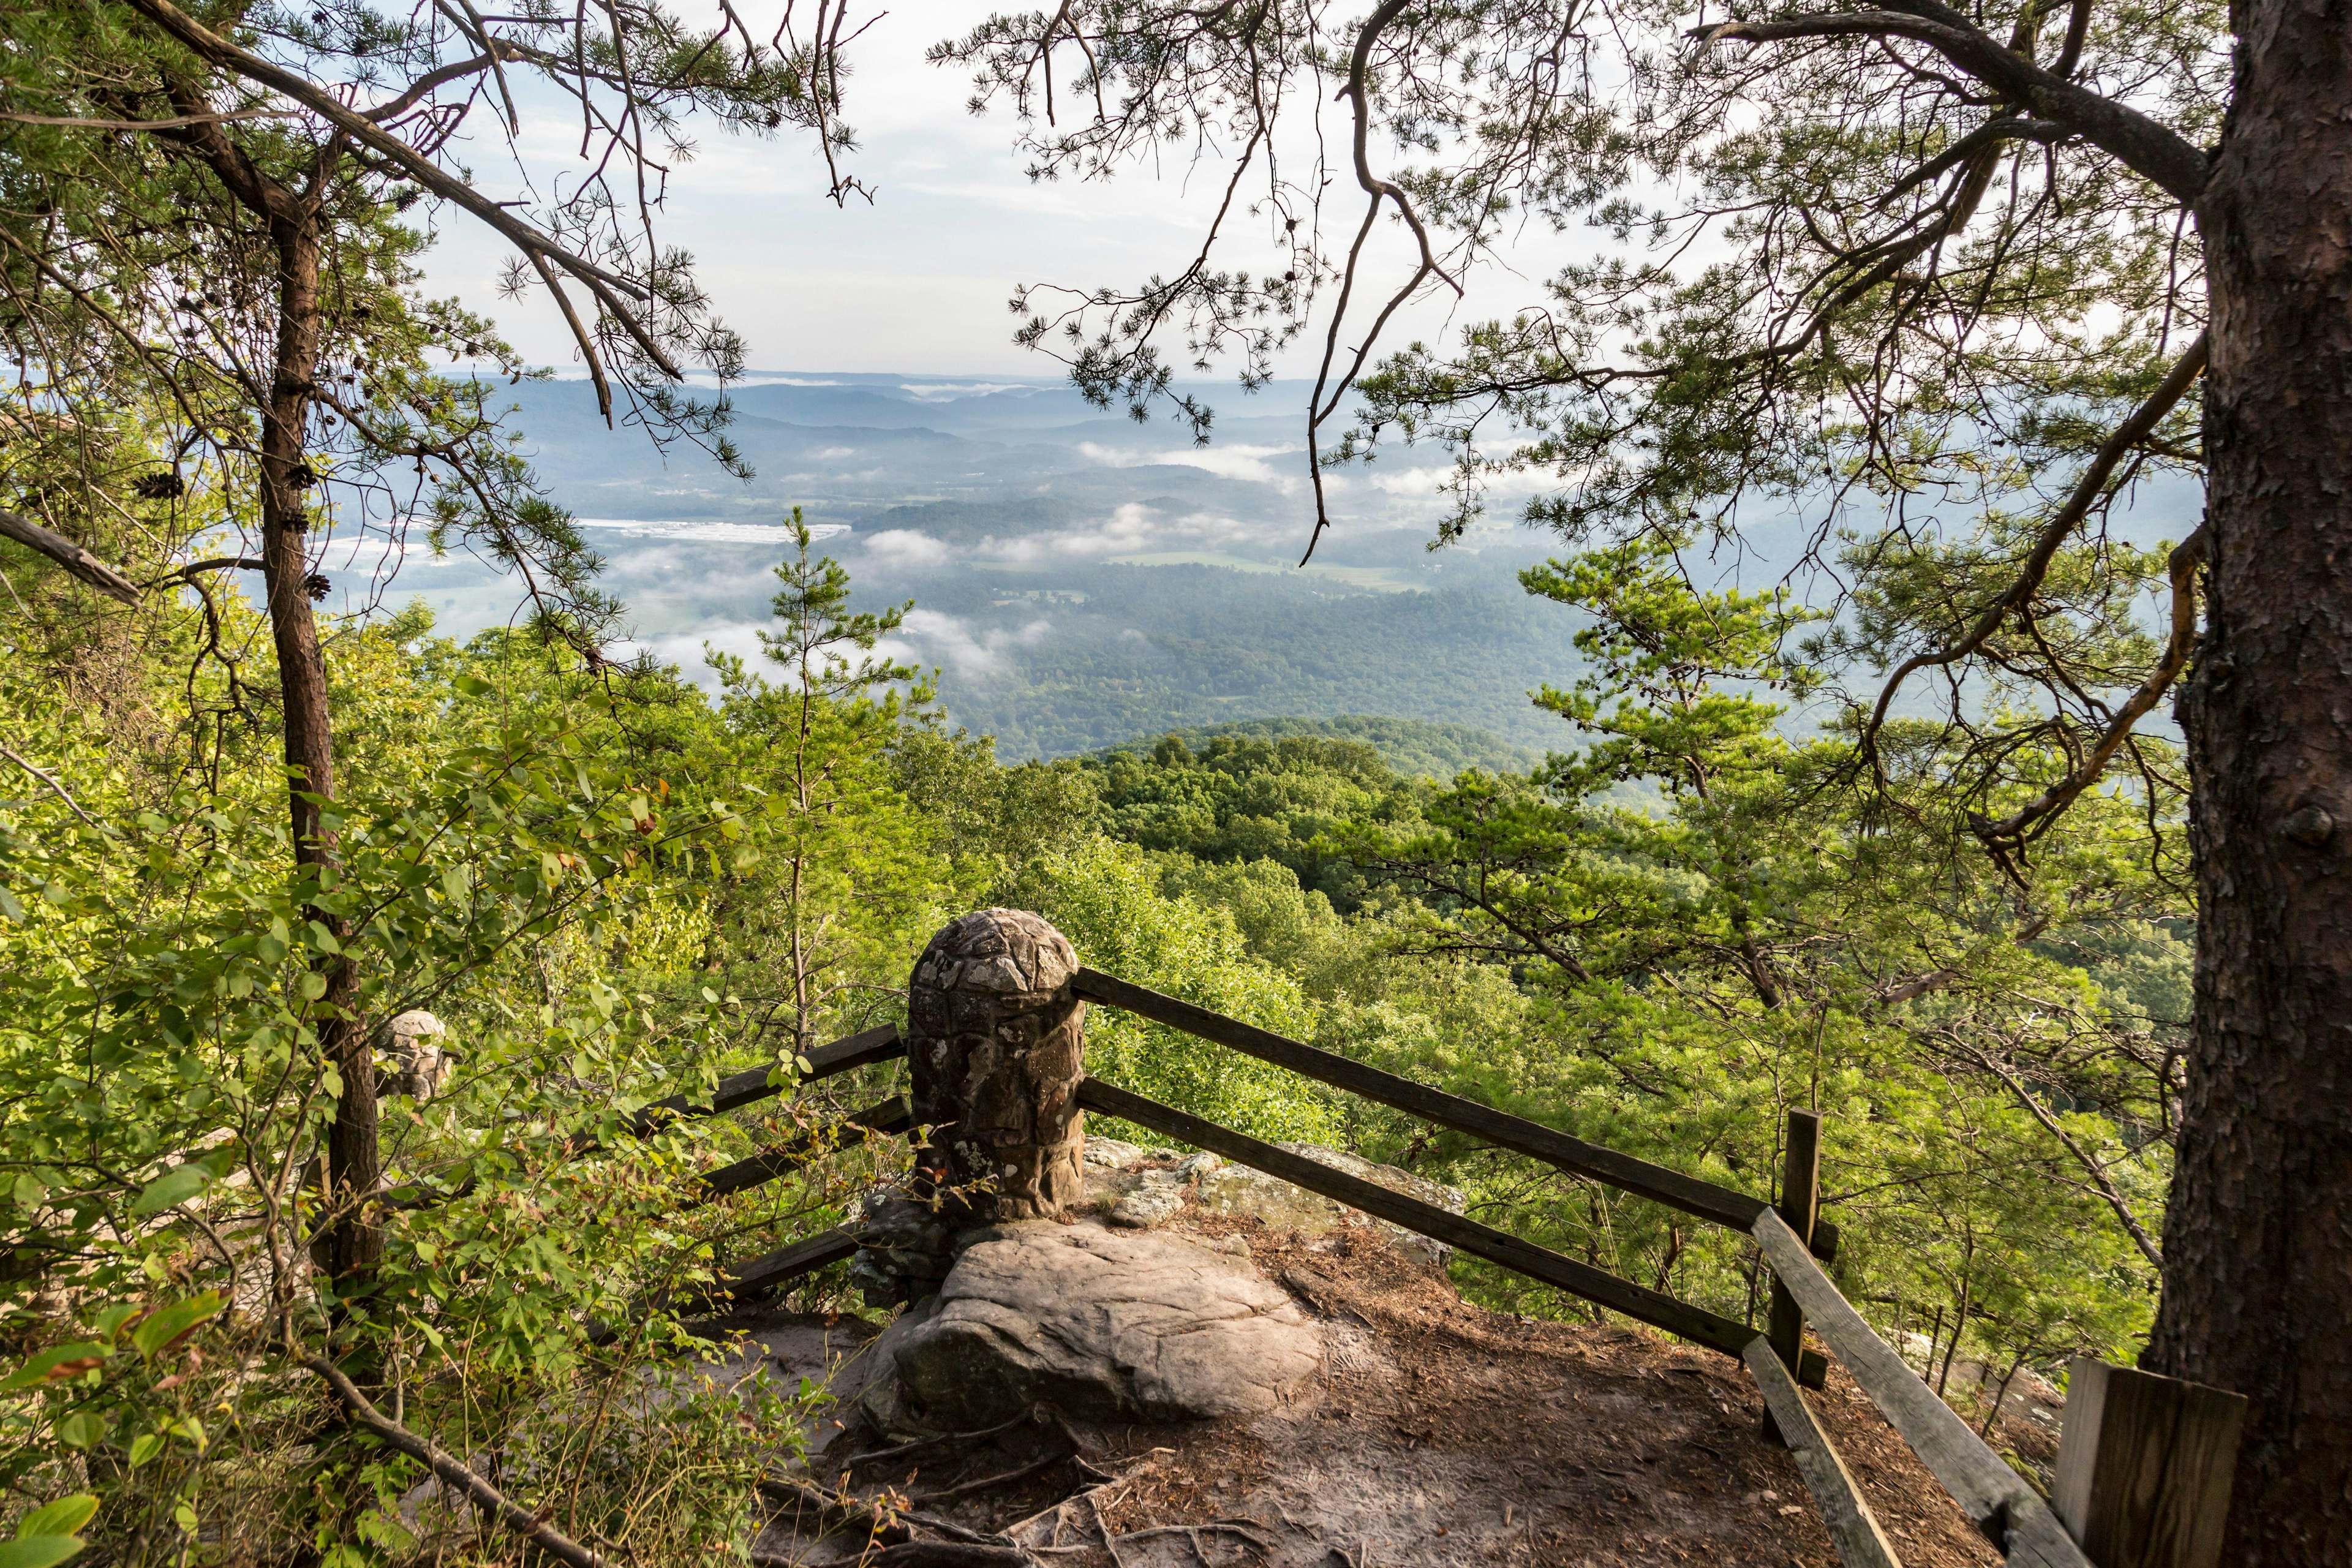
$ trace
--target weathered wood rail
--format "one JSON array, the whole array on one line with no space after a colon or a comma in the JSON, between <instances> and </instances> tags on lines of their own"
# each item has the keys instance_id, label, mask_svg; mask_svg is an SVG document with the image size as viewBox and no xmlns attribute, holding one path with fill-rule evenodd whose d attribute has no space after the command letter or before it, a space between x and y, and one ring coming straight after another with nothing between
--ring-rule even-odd
<instances>
[{"instance_id":1,"label":"weathered wood rail","mask_svg":"<svg viewBox=\"0 0 2352 1568\"><path fill-rule=\"evenodd\" d=\"M1071 987L1081 997L1122 1009L1435 1123L1732 1229L1746 1231L1771 1203L1558 1131L1549 1127L1351 1060L1088 968L1079 969ZM1815 1248L1823 1260L1834 1260L1837 1233L1833 1225L1816 1226Z\"/></svg>"},{"instance_id":2,"label":"weathered wood rail","mask_svg":"<svg viewBox=\"0 0 2352 1568\"><path fill-rule=\"evenodd\" d=\"M1819 1212L1820 1117L1791 1113L1780 1196L1770 1200L1721 1186L1317 1048L1092 969L1076 968L1050 993L992 982L997 999L978 1036L987 1055L1013 1008L1059 1008L1050 1028L1071 1031L1069 999L1113 1006L1753 1238L1774 1285L1767 1330L1706 1310L1513 1236L1085 1074L1075 1060L1041 1071L1016 1047L983 1068L1001 1075L989 1092L1001 1098L1009 1083L1038 1098L1046 1119L1068 1125L1076 1109L1111 1116L1202 1149L1743 1362L1762 1394L1769 1428L1787 1445L1845 1568L1901 1568L1899 1558L1801 1389L1821 1386L1827 1359L1803 1342L1810 1328L1978 1529L2020 1568L2096 1568L2043 1500L1870 1328L1822 1268L1837 1256L1838 1232ZM925 1090L925 1059L918 1056L915 1089L703 1175L690 1207L758 1187L866 1140L917 1131L917 1106L941 1103L938 1065ZM824 1232L720 1271L710 1286L670 1300L673 1310L713 1309L758 1299L860 1250L861 1236L846 1226ZM676 1096L637 1112L627 1131L646 1133L674 1119L716 1115L785 1091L757 1069L724 1079L707 1100ZM801 1083L909 1056L908 1038L885 1026L811 1050ZM986 1147L934 1116L932 1150L955 1138L962 1158ZM971 1059L939 1038L940 1059L968 1074ZM1054 1201L1045 1186L1031 1184L1022 1202ZM934 989L953 983L919 965ZM1016 1026L1003 1040L1040 1037Z\"/></svg>"},{"instance_id":3,"label":"weathered wood rail","mask_svg":"<svg viewBox=\"0 0 2352 1568\"><path fill-rule=\"evenodd\" d=\"M1076 1094L1081 1106L1136 1123L1335 1200L1343 1205L1736 1357L1756 1332L1748 1326L1656 1292L1496 1229L1094 1079L1080 1082Z\"/></svg>"}]
</instances>

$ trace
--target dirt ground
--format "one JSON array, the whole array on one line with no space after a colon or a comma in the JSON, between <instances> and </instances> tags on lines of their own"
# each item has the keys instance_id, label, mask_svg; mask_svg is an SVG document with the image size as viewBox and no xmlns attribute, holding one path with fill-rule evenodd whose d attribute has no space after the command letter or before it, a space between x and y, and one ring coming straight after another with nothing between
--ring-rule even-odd
<instances>
[{"instance_id":1,"label":"dirt ground","mask_svg":"<svg viewBox=\"0 0 2352 1568\"><path fill-rule=\"evenodd\" d=\"M1237 1221L1201 1220L1187 1229L1247 1238L1255 1262L1321 1321L1328 1348L1319 1377L1286 1407L1250 1421L1073 1427L1055 1419L864 1459L895 1445L855 1418L824 1422L810 1480L853 1508L784 1497L754 1546L759 1562L774 1565L848 1562L869 1551L875 1500L1028 1549L1032 1562L1081 1568L1390 1568L1423 1564L1520 1563L1577 1568L1724 1564L1749 1568L1834 1568L1835 1556L1793 1462L1762 1430L1762 1403L1739 1363L1639 1330L1517 1320L1464 1302L1439 1271L1389 1247L1367 1226L1307 1239ZM1809 1397L1908 1568L1953 1568L2000 1562L1897 1436L1834 1366L1829 1389ZM863 1337L772 1321L761 1333L780 1372L811 1352L835 1359L845 1394L870 1373L857 1354Z\"/></svg>"}]
</instances>

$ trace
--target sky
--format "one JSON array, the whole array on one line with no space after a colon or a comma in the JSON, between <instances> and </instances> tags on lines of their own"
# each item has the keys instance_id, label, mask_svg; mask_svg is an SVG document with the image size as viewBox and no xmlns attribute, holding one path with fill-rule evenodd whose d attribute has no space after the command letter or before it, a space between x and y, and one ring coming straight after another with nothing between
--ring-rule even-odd
<instances>
[{"instance_id":1,"label":"sky","mask_svg":"<svg viewBox=\"0 0 2352 1568\"><path fill-rule=\"evenodd\" d=\"M1197 249L1226 176L1213 168L1139 167L1103 183L1032 183L1013 146L1017 123L1007 110L971 116L969 74L923 63L924 48L983 19L984 7L940 0L896 0L853 47L845 117L863 142L845 164L875 195L837 208L827 197L824 163L805 132L762 141L710 131L672 182L662 237L692 252L722 319L745 337L753 369L1055 378L1056 363L1013 343L1009 296L1021 282L1126 287L1181 268ZM506 252L474 219L450 211L426 268L431 284L496 317L526 357L562 367L573 363L568 338L543 294L519 303L499 301L492 288ZM1492 315L1530 297L1528 279L1493 276L1473 282L1468 309ZM1442 330L1458 308L1449 299L1401 317L1390 341ZM1313 374L1313 352L1302 343L1278 367L1285 375ZM548 118L544 151L554 153L574 131ZM1405 258L1402 231L1379 237L1391 263ZM1349 226L1360 210L1349 191L1339 220ZM504 153L479 148L485 175Z\"/></svg>"}]
</instances>

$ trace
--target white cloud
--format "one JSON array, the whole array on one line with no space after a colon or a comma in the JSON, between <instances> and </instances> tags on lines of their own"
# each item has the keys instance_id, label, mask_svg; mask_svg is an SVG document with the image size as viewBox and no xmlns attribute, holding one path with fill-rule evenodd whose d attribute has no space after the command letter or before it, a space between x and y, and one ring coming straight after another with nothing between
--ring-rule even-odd
<instances>
[{"instance_id":1,"label":"white cloud","mask_svg":"<svg viewBox=\"0 0 2352 1568\"><path fill-rule=\"evenodd\" d=\"M906 614L899 638L888 639L877 651L889 657L925 666L942 666L968 677L983 677L1002 668L1007 650L1035 645L1051 634L1052 624L1041 617L1016 629L996 628L976 630L967 618L919 608Z\"/></svg>"},{"instance_id":2,"label":"white cloud","mask_svg":"<svg viewBox=\"0 0 2352 1568\"><path fill-rule=\"evenodd\" d=\"M1023 563L1044 561L1098 558L1148 549L1163 530L1150 508L1132 501L1122 505L1100 523L1065 531L1005 539L990 539L981 547L982 555L1009 563Z\"/></svg>"},{"instance_id":3,"label":"white cloud","mask_svg":"<svg viewBox=\"0 0 2352 1568\"><path fill-rule=\"evenodd\" d=\"M577 517L573 521L584 528L614 530L629 535L677 540L691 540L733 542L791 542L794 535L790 526L718 520L688 520L669 521ZM812 540L822 541L852 532L850 525L820 523L808 525Z\"/></svg>"},{"instance_id":4,"label":"white cloud","mask_svg":"<svg viewBox=\"0 0 2352 1568\"><path fill-rule=\"evenodd\" d=\"M1372 488L1385 494L1399 496L1426 496L1434 494L1454 471L1450 468L1423 467L1399 470L1373 468L1366 477Z\"/></svg>"},{"instance_id":5,"label":"white cloud","mask_svg":"<svg viewBox=\"0 0 2352 1568\"><path fill-rule=\"evenodd\" d=\"M940 565L948 561L953 553L948 545L928 534L913 530L886 530L868 536L864 541L866 554L878 565L886 567L918 568Z\"/></svg>"},{"instance_id":6,"label":"white cloud","mask_svg":"<svg viewBox=\"0 0 2352 1568\"><path fill-rule=\"evenodd\" d=\"M966 396L1033 389L1036 384L1025 382L955 381L930 383L902 383L899 389L917 398L928 402L945 401Z\"/></svg>"},{"instance_id":7,"label":"white cloud","mask_svg":"<svg viewBox=\"0 0 2352 1568\"><path fill-rule=\"evenodd\" d=\"M1279 470L1265 460L1270 458L1297 457L1304 448L1297 446L1234 446L1153 449L1121 448L1081 442L1076 450L1090 459L1111 467L1180 466L1195 468L1223 478L1272 485L1286 495L1297 492L1305 482L1305 475L1289 470L1298 466L1293 463Z\"/></svg>"},{"instance_id":8,"label":"white cloud","mask_svg":"<svg viewBox=\"0 0 2352 1568\"><path fill-rule=\"evenodd\" d=\"M764 662L764 651L757 635L763 622L721 622L690 631L659 634L615 646L614 653L624 658L644 651L661 663L677 666L689 681L708 690L716 691L719 684L716 673L708 667L706 647L739 656L755 668Z\"/></svg>"}]
</instances>

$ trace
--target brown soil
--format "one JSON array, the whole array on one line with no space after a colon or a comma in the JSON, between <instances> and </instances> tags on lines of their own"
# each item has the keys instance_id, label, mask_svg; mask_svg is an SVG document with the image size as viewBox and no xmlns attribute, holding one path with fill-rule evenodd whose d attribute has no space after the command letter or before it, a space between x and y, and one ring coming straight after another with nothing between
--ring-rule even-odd
<instances>
[{"instance_id":1,"label":"brown soil","mask_svg":"<svg viewBox=\"0 0 2352 1568\"><path fill-rule=\"evenodd\" d=\"M1117 1479L1091 1486L1068 1462L1052 1463L1031 1478L935 1505L922 1499L1066 1448L1058 1433L1027 1428L855 1472L852 1489L866 1497L885 1489L976 1530L1009 1531L1049 1564L1114 1568L1101 1529L1120 1536L1116 1568L1365 1567L1493 1563L1583 1568L1722 1564L1750 1568L1834 1568L1836 1557L1793 1461L1762 1429L1762 1402L1738 1362L1636 1329L1519 1320L1465 1303L1442 1274L1389 1247L1366 1226L1308 1240L1204 1217L1187 1228L1248 1237L1255 1263L1322 1320L1329 1350L1318 1382L1286 1408L1253 1421L1080 1429L1087 1461ZM1969 1568L2000 1562L1905 1445L1836 1368L1827 1392L1808 1396L1908 1568ZM824 1561L864 1545L839 1533L821 1545L780 1520L759 1542L772 1560ZM837 1480L839 1458L879 1442L852 1426L815 1469Z\"/></svg>"}]
</instances>

